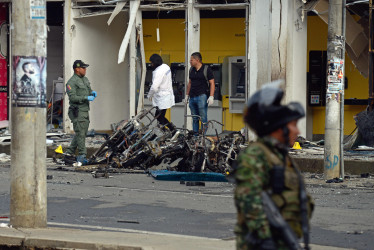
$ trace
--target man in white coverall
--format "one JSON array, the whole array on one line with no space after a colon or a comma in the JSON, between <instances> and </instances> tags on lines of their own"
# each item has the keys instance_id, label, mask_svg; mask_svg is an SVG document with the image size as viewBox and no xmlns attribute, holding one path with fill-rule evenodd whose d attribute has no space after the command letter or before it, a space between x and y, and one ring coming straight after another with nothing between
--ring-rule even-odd
<instances>
[{"instance_id":1,"label":"man in white coverall","mask_svg":"<svg viewBox=\"0 0 374 250\"><path fill-rule=\"evenodd\" d=\"M163 63L161 56L157 54L153 54L150 58L150 61L154 70L152 77L152 84L150 90L148 94L148 99L152 102L153 106L157 108L155 115L158 121L161 125L165 125L173 132L176 130L175 126L165 118L166 111L170 108L175 105L174 92L173 94L172 82L171 71L169 66Z\"/></svg>"}]
</instances>

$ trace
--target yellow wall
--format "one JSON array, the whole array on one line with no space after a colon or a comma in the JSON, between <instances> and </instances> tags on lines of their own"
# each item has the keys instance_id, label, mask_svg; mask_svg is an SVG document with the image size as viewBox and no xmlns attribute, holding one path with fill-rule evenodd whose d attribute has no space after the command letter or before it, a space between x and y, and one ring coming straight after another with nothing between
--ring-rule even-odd
<instances>
[{"instance_id":1,"label":"yellow wall","mask_svg":"<svg viewBox=\"0 0 374 250\"><path fill-rule=\"evenodd\" d=\"M348 79L348 89L345 89L345 99L353 98L362 99L368 99L368 79L363 77L355 67L346 53L345 75ZM309 52L312 50L327 50L327 24L321 20L318 16L308 16L308 42L307 47L308 51L307 58L307 67L309 72ZM347 135L351 133L356 126L354 121L353 116L365 109L367 106L353 105L345 105L344 124L344 134ZM313 107L313 134L325 134L325 107Z\"/></svg>"},{"instance_id":2,"label":"yellow wall","mask_svg":"<svg viewBox=\"0 0 374 250\"><path fill-rule=\"evenodd\" d=\"M200 33L200 50L204 62L209 63L222 63L225 56L241 56L245 55L245 18L210 18L208 19L201 19L200 24L201 28ZM155 52L161 55L165 54L170 56L170 63L175 62L185 62L185 26L184 19L143 19L144 33L144 39L146 59L148 61L150 56ZM238 131L245 126L241 114L230 114L228 107L223 109L223 121L225 125L224 130ZM156 29L158 26L160 30L160 43L156 39Z\"/></svg>"},{"instance_id":3,"label":"yellow wall","mask_svg":"<svg viewBox=\"0 0 374 250\"><path fill-rule=\"evenodd\" d=\"M170 62L185 62L185 36L184 27L185 29L184 19L143 19L144 33L144 41L146 61L149 62L149 58L154 52L161 55L166 54L170 55ZM157 42L156 31L156 27L159 27L160 33L160 42Z\"/></svg>"},{"instance_id":4,"label":"yellow wall","mask_svg":"<svg viewBox=\"0 0 374 250\"><path fill-rule=\"evenodd\" d=\"M209 63L222 63L225 56L241 56L245 54L245 18L225 18L219 19L213 18L211 19L201 19L200 46L204 62ZM148 60L151 54L156 53L162 54L170 56L170 62L185 62L185 26L184 19L143 19L144 31L144 36L146 59ZM318 16L309 16L308 19L307 70L309 70L309 51L314 50L327 50L327 24L322 21ZM348 89L345 90L345 99L353 98L362 99L368 98L368 79L361 76L352 63L349 57L346 56L345 74L348 79ZM223 121L225 124L225 130L238 130L245 126L241 114L230 114L226 102L228 98L223 96ZM325 120L325 107L313 107L313 134L324 134ZM351 106L345 105L345 123L344 134L349 134L355 127L353 116L363 110L365 106ZM160 42L156 42L156 28L160 27Z\"/></svg>"},{"instance_id":5,"label":"yellow wall","mask_svg":"<svg viewBox=\"0 0 374 250\"><path fill-rule=\"evenodd\" d=\"M208 19L201 19L200 26L200 50L204 62L209 63L222 63L224 56L241 56L245 55L245 18L210 18ZM144 39L146 59L148 61L150 56L154 53L170 55L170 62L185 62L185 19L143 19L144 33ZM157 42L156 33L156 29L158 26L160 30L160 42Z\"/></svg>"}]
</instances>

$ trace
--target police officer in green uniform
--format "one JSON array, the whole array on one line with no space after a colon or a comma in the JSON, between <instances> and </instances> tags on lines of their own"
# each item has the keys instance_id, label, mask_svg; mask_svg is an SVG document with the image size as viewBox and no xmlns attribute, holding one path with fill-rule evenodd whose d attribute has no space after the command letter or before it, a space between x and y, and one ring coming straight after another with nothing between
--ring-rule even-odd
<instances>
[{"instance_id":1,"label":"police officer in green uniform","mask_svg":"<svg viewBox=\"0 0 374 250\"><path fill-rule=\"evenodd\" d=\"M69 80L66 85L66 91L68 95L69 99L69 108L68 115L71 120L73 124L75 135L69 147L66 152L67 154L74 155L78 148L78 152L77 161L83 163L87 163L86 156L87 152L85 144L85 140L88 129L90 123L89 118L90 102L94 100L97 96L97 93L91 89L90 83L86 76L86 69L89 65L80 60L76 60L73 65L74 74Z\"/></svg>"},{"instance_id":2,"label":"police officer in green uniform","mask_svg":"<svg viewBox=\"0 0 374 250\"><path fill-rule=\"evenodd\" d=\"M235 203L238 213L235 231L237 238L237 249L291 249L279 230L274 228L271 224L264 208L264 202L261 195L265 190L284 219L284 224L294 232L297 245L297 238L304 237L304 243L308 244L309 239L308 230L308 224L313 208L312 198L306 194L303 179L296 165L288 155L288 150L294 143L299 133L297 125L298 120L304 116L304 110L300 103L290 103L286 105L280 104L284 93L280 87L280 82L276 83L273 82L264 86L261 90L257 91L249 100L243 119L258 136L257 141L251 143L238 157L238 166L234 174L237 185L235 191Z\"/></svg>"}]
</instances>

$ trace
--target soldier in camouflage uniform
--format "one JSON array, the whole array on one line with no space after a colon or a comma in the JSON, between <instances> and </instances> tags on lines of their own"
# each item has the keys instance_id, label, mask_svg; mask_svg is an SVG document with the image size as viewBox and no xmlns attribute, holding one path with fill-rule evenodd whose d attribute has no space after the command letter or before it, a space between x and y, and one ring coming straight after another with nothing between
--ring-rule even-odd
<instances>
[{"instance_id":1,"label":"soldier in camouflage uniform","mask_svg":"<svg viewBox=\"0 0 374 250\"><path fill-rule=\"evenodd\" d=\"M76 60L73 65L74 74L69 80L66 85L66 91L69 97L69 108L68 115L71 120L73 124L75 135L66 153L71 155L75 154L76 149L78 149L78 154L77 161L84 163L87 161L86 158L87 150L86 152L85 140L89 125L89 113L90 107L89 102L93 101L96 97L97 93L91 89L90 83L87 77L85 77L86 73L86 69L89 65L80 60Z\"/></svg>"},{"instance_id":2,"label":"soldier in camouflage uniform","mask_svg":"<svg viewBox=\"0 0 374 250\"><path fill-rule=\"evenodd\" d=\"M271 227L264 210L261 195L262 191L268 191L273 202L278 207L281 214L299 239L305 234L304 239L308 239L308 225L303 225L300 193L305 190L301 176L296 165L290 158L288 154L288 149L295 141L299 132L296 121L304 116L304 111L300 103L292 103L285 105L280 104L284 93L275 83L266 85L249 99L247 108L244 115L244 121L258 134L258 140L247 147L238 157L238 167L235 173L237 186L235 190L235 203L238 213L235 231L237 238L237 249L289 249L279 232ZM313 208L313 204L309 196L305 196L304 223L309 221ZM280 170L276 173L275 169Z\"/></svg>"}]
</instances>

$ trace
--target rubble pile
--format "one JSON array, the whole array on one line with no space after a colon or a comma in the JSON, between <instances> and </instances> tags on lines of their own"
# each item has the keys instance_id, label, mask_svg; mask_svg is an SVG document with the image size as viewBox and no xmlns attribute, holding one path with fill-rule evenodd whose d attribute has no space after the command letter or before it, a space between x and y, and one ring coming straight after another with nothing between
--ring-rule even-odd
<instances>
[{"instance_id":1,"label":"rubble pile","mask_svg":"<svg viewBox=\"0 0 374 250\"><path fill-rule=\"evenodd\" d=\"M212 137L208 137L203 134L193 135L193 131L182 129L178 129L172 132L166 127L159 124L155 126L156 120L152 112L153 109L148 110L144 109L138 115L126 122L121 122L115 126L115 131L101 146L92 156L89 160L89 164L105 164L107 168L120 168L138 170L146 170L152 167L161 165L166 166L169 170L173 170L187 172L215 172L229 174L232 170L232 163L236 158L245 141L244 137L238 132L233 132L229 134ZM214 126L213 121L209 121L208 125Z\"/></svg>"},{"instance_id":2,"label":"rubble pile","mask_svg":"<svg viewBox=\"0 0 374 250\"><path fill-rule=\"evenodd\" d=\"M0 163L10 163L11 157L11 156L4 153L0 153Z\"/></svg>"}]
</instances>

